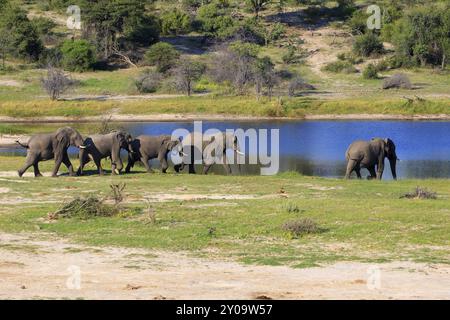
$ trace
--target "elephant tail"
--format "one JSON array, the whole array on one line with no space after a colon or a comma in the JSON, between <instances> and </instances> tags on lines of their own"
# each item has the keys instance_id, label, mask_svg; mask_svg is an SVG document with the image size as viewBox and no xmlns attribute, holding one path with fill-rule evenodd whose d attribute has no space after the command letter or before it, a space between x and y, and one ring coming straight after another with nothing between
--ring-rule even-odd
<instances>
[{"instance_id":1,"label":"elephant tail","mask_svg":"<svg viewBox=\"0 0 450 320\"><path fill-rule=\"evenodd\" d=\"M18 140L15 141L15 142L22 147L26 149L30 148L29 147L29 145L27 144L25 144L21 142Z\"/></svg>"}]
</instances>

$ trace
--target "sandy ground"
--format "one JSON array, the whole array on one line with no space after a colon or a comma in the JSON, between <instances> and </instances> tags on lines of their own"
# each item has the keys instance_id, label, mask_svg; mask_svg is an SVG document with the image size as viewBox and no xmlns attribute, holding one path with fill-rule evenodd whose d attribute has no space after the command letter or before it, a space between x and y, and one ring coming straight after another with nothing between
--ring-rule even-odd
<instances>
[{"instance_id":1,"label":"sandy ground","mask_svg":"<svg viewBox=\"0 0 450 320\"><path fill-rule=\"evenodd\" d=\"M0 299L11 298L17 299L43 298L128 299L253 299L261 297L278 299L450 299L450 266L399 262L375 265L360 263L339 263L322 267L302 269L293 269L286 267L242 265L232 261L198 258L182 253L116 248L93 248L75 244L56 238L37 240L35 235L11 234L0 233Z\"/></svg>"}]
</instances>

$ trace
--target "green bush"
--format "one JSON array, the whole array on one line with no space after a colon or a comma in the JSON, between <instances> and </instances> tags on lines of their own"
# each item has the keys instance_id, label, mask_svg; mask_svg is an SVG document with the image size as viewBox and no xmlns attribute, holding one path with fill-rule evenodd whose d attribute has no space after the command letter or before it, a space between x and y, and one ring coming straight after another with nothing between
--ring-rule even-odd
<instances>
[{"instance_id":1,"label":"green bush","mask_svg":"<svg viewBox=\"0 0 450 320\"><path fill-rule=\"evenodd\" d=\"M377 35L371 32L370 32L363 35L357 36L353 46L353 51L358 55L366 57L370 56L374 54L379 54L383 53L383 44Z\"/></svg>"},{"instance_id":2,"label":"green bush","mask_svg":"<svg viewBox=\"0 0 450 320\"><path fill-rule=\"evenodd\" d=\"M378 79L378 74L376 66L373 64L371 63L367 65L365 69L364 69L362 74L364 79Z\"/></svg>"},{"instance_id":3,"label":"green bush","mask_svg":"<svg viewBox=\"0 0 450 320\"><path fill-rule=\"evenodd\" d=\"M346 73L348 74L357 72L356 68L349 62L345 61L337 61L329 63L322 68L324 71L336 73Z\"/></svg>"},{"instance_id":4,"label":"green bush","mask_svg":"<svg viewBox=\"0 0 450 320\"><path fill-rule=\"evenodd\" d=\"M201 6L198 10L197 19L199 30L208 34L218 37L225 37L231 35L230 31L235 25L235 20L231 17L231 13L226 1L215 1L209 4Z\"/></svg>"},{"instance_id":5,"label":"green bush","mask_svg":"<svg viewBox=\"0 0 450 320\"><path fill-rule=\"evenodd\" d=\"M158 42L150 47L145 54L145 60L149 65L156 66L157 71L161 73L165 73L173 67L175 63L179 58L180 54L171 44L163 42Z\"/></svg>"},{"instance_id":6,"label":"green bush","mask_svg":"<svg viewBox=\"0 0 450 320\"><path fill-rule=\"evenodd\" d=\"M91 70L96 61L94 48L88 41L84 40L65 40L61 47L62 60L62 64L63 68L70 71L81 72Z\"/></svg>"},{"instance_id":7,"label":"green bush","mask_svg":"<svg viewBox=\"0 0 450 320\"><path fill-rule=\"evenodd\" d=\"M162 34L167 35L175 35L188 33L190 30L191 23L189 15L182 11L177 9L169 11L162 14L161 19L161 28Z\"/></svg>"}]
</instances>

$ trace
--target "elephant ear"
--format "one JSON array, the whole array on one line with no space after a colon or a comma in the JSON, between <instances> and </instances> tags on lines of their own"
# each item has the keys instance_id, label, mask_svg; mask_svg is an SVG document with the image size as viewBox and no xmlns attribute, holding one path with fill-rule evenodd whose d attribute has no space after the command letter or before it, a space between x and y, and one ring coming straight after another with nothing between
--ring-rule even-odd
<instances>
[{"instance_id":1,"label":"elephant ear","mask_svg":"<svg viewBox=\"0 0 450 320\"><path fill-rule=\"evenodd\" d=\"M57 152L63 152L63 150L68 148L70 145L70 138L68 132L65 130L58 130L58 131L55 136L54 145L54 151Z\"/></svg>"}]
</instances>

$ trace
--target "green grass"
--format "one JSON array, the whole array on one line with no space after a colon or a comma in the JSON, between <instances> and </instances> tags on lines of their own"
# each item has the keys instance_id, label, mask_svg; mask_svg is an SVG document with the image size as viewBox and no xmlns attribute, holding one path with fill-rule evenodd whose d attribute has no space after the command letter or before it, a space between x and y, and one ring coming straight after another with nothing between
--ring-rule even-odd
<instances>
[{"instance_id":1,"label":"green grass","mask_svg":"<svg viewBox=\"0 0 450 320\"><path fill-rule=\"evenodd\" d=\"M115 246L170 250L186 250L200 256L211 256L231 258L245 263L305 267L340 261L358 261L375 262L399 260L450 263L450 192L447 179L384 181L366 181L317 178L288 173L270 177L258 176L243 176L152 174L137 173L118 177L94 176L75 178L1 178L2 187L7 193L0 193L0 230L4 232L34 232L43 235L50 233L92 246ZM54 212L64 200L84 195L108 196L110 183L124 182L130 214L109 218L96 218L83 221L75 218L58 220L54 223L46 223L45 218L49 212ZM313 219L324 232L309 234L293 239L281 228L285 222L305 218ZM174 199L150 204L156 213L156 224L148 223L145 198L159 198L161 194L192 195L192 200ZM413 190L418 185L438 193L437 200L421 200L399 199L402 195ZM23 159L0 157L0 171L15 170ZM248 199L198 199L198 195L219 195L246 195ZM18 198L33 200L15 204L4 200ZM48 162L42 167L44 172L50 170L52 163ZM287 192L283 196L279 192L281 187Z\"/></svg>"}]
</instances>

